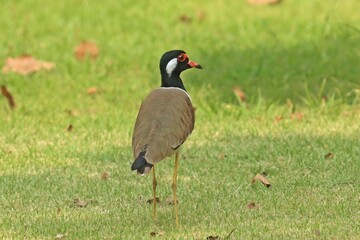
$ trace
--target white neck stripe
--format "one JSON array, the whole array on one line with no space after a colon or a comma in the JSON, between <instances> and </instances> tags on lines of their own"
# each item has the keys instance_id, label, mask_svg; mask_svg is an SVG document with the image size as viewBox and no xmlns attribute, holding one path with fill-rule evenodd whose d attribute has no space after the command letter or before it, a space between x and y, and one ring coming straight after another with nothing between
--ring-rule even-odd
<instances>
[{"instance_id":1,"label":"white neck stripe","mask_svg":"<svg viewBox=\"0 0 360 240\"><path fill-rule=\"evenodd\" d=\"M180 88L176 87L161 87L161 89L174 89L182 91L187 95L191 102L192 102L190 95L184 90Z\"/></svg>"}]
</instances>

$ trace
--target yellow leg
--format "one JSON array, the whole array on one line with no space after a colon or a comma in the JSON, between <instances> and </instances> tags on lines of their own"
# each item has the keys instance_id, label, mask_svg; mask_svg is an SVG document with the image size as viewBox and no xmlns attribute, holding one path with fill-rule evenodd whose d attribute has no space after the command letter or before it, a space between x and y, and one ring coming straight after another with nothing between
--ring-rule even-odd
<instances>
[{"instance_id":1,"label":"yellow leg","mask_svg":"<svg viewBox=\"0 0 360 240\"><path fill-rule=\"evenodd\" d=\"M173 184L172 183L173 194L174 206L175 216L176 226L179 226L178 214L177 201L176 191L177 189L177 175L178 167L179 153L177 152L175 156L175 163L174 167Z\"/></svg>"},{"instance_id":2,"label":"yellow leg","mask_svg":"<svg viewBox=\"0 0 360 240\"><path fill-rule=\"evenodd\" d=\"M156 202L157 204L156 197L156 189L157 183L155 173L155 166L152 167L153 177L153 217L155 221L156 217Z\"/></svg>"}]
</instances>

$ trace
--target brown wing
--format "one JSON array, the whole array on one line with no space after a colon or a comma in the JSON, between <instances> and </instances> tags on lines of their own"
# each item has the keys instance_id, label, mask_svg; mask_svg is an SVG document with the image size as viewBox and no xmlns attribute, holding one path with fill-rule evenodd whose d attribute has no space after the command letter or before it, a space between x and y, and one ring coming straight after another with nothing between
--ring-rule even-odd
<instances>
[{"instance_id":1,"label":"brown wing","mask_svg":"<svg viewBox=\"0 0 360 240\"><path fill-rule=\"evenodd\" d=\"M134 158L136 159L140 152L146 150L145 158L147 162L154 164L168 156L172 155L181 144L183 143L193 130L195 121L194 110L190 98L186 92L177 88L159 88L150 93L141 105L136 121L133 134L132 143Z\"/></svg>"}]
</instances>

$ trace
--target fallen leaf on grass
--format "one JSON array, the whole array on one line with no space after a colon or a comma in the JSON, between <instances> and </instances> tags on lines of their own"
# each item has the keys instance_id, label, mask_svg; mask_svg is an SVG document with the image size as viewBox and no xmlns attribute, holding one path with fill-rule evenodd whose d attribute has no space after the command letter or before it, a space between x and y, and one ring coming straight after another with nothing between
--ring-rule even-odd
<instances>
[{"instance_id":1,"label":"fallen leaf on grass","mask_svg":"<svg viewBox=\"0 0 360 240\"><path fill-rule=\"evenodd\" d=\"M152 204L153 202L153 198L150 199L149 200L148 198L147 203ZM156 202L159 203L160 203L160 200L157 196L156 198Z\"/></svg>"},{"instance_id":2,"label":"fallen leaf on grass","mask_svg":"<svg viewBox=\"0 0 360 240\"><path fill-rule=\"evenodd\" d=\"M291 114L290 117L292 119L302 120L303 116L303 113L299 112L295 112Z\"/></svg>"},{"instance_id":3,"label":"fallen leaf on grass","mask_svg":"<svg viewBox=\"0 0 360 240\"><path fill-rule=\"evenodd\" d=\"M99 53L99 49L95 43L93 42L87 41L83 41L83 42L76 46L74 50L74 53L75 57L79 60L83 60L88 57L89 57L93 60L95 60L97 57Z\"/></svg>"},{"instance_id":4,"label":"fallen leaf on grass","mask_svg":"<svg viewBox=\"0 0 360 240\"><path fill-rule=\"evenodd\" d=\"M87 206L88 203L86 201L82 201L78 198L74 199L74 204L79 207L83 207Z\"/></svg>"},{"instance_id":5,"label":"fallen leaf on grass","mask_svg":"<svg viewBox=\"0 0 360 240\"><path fill-rule=\"evenodd\" d=\"M101 175L101 179L106 180L109 178L109 174L107 172L103 172Z\"/></svg>"},{"instance_id":6,"label":"fallen leaf on grass","mask_svg":"<svg viewBox=\"0 0 360 240\"><path fill-rule=\"evenodd\" d=\"M154 237L158 235L159 236L163 236L166 232L161 230L158 232L150 232L150 236Z\"/></svg>"},{"instance_id":7,"label":"fallen leaf on grass","mask_svg":"<svg viewBox=\"0 0 360 240\"><path fill-rule=\"evenodd\" d=\"M334 156L335 155L331 152L330 152L326 154L325 157L327 159L333 158Z\"/></svg>"},{"instance_id":8,"label":"fallen leaf on grass","mask_svg":"<svg viewBox=\"0 0 360 240\"><path fill-rule=\"evenodd\" d=\"M220 237L218 236L211 236L213 235L209 236L205 239L210 240L220 240Z\"/></svg>"},{"instance_id":9,"label":"fallen leaf on grass","mask_svg":"<svg viewBox=\"0 0 360 240\"><path fill-rule=\"evenodd\" d=\"M174 201L173 197L170 197L166 199L165 202L167 205L174 205ZM177 205L179 203L178 199L177 201Z\"/></svg>"},{"instance_id":10,"label":"fallen leaf on grass","mask_svg":"<svg viewBox=\"0 0 360 240\"><path fill-rule=\"evenodd\" d=\"M1 92L4 97L7 98L8 102L9 105L11 109L14 109L16 106L14 99L12 95L7 89L5 86L1 86Z\"/></svg>"},{"instance_id":11,"label":"fallen leaf on grass","mask_svg":"<svg viewBox=\"0 0 360 240\"><path fill-rule=\"evenodd\" d=\"M67 236L64 234L57 234L55 237L55 239L63 239Z\"/></svg>"},{"instance_id":12,"label":"fallen leaf on grass","mask_svg":"<svg viewBox=\"0 0 360 240\"><path fill-rule=\"evenodd\" d=\"M256 180L258 180L262 183L267 187L269 187L267 188L271 187L271 185L269 181L263 176L260 174L256 174L256 175L252 180L252 184L254 184Z\"/></svg>"},{"instance_id":13,"label":"fallen leaf on grass","mask_svg":"<svg viewBox=\"0 0 360 240\"><path fill-rule=\"evenodd\" d=\"M15 58L10 57L6 59L5 64L2 70L4 74L6 74L10 72L18 73L23 75L27 75L42 70L52 70L55 66L55 64L51 62L41 61L36 59L29 55L25 55Z\"/></svg>"},{"instance_id":14,"label":"fallen leaf on grass","mask_svg":"<svg viewBox=\"0 0 360 240\"><path fill-rule=\"evenodd\" d=\"M248 0L248 3L252 5L267 5L278 4L282 1L280 0Z\"/></svg>"},{"instance_id":15,"label":"fallen leaf on grass","mask_svg":"<svg viewBox=\"0 0 360 240\"><path fill-rule=\"evenodd\" d=\"M240 87L236 86L234 86L233 89L234 94L238 97L238 100L239 98L241 102L246 102L246 96L245 94Z\"/></svg>"},{"instance_id":16,"label":"fallen leaf on grass","mask_svg":"<svg viewBox=\"0 0 360 240\"><path fill-rule=\"evenodd\" d=\"M280 115L277 115L275 118L275 122L278 123L284 118Z\"/></svg>"},{"instance_id":17,"label":"fallen leaf on grass","mask_svg":"<svg viewBox=\"0 0 360 240\"><path fill-rule=\"evenodd\" d=\"M180 21L184 23L188 24L192 22L192 20L189 16L185 15L181 15L179 18Z\"/></svg>"},{"instance_id":18,"label":"fallen leaf on grass","mask_svg":"<svg viewBox=\"0 0 360 240\"><path fill-rule=\"evenodd\" d=\"M96 87L91 87L87 89L87 93L90 95L95 95L98 91Z\"/></svg>"},{"instance_id":19,"label":"fallen leaf on grass","mask_svg":"<svg viewBox=\"0 0 360 240\"><path fill-rule=\"evenodd\" d=\"M70 132L73 130L73 125L71 123L69 126L68 124L67 131Z\"/></svg>"},{"instance_id":20,"label":"fallen leaf on grass","mask_svg":"<svg viewBox=\"0 0 360 240\"><path fill-rule=\"evenodd\" d=\"M257 207L255 203L253 202L250 203L246 206L250 209L253 209Z\"/></svg>"}]
</instances>

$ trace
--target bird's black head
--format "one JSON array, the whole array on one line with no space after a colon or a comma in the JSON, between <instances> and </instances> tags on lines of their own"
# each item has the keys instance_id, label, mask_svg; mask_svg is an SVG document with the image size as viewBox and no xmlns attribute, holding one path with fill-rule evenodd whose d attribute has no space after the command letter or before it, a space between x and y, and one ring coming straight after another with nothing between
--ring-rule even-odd
<instances>
[{"instance_id":1,"label":"bird's black head","mask_svg":"<svg viewBox=\"0 0 360 240\"><path fill-rule=\"evenodd\" d=\"M195 62L190 60L186 53L182 50L172 50L164 53L160 60L160 70L162 78L162 87L179 87L185 90L185 89L181 80L180 77L181 72L187 69L192 68L197 68L202 69L201 65Z\"/></svg>"}]
</instances>

